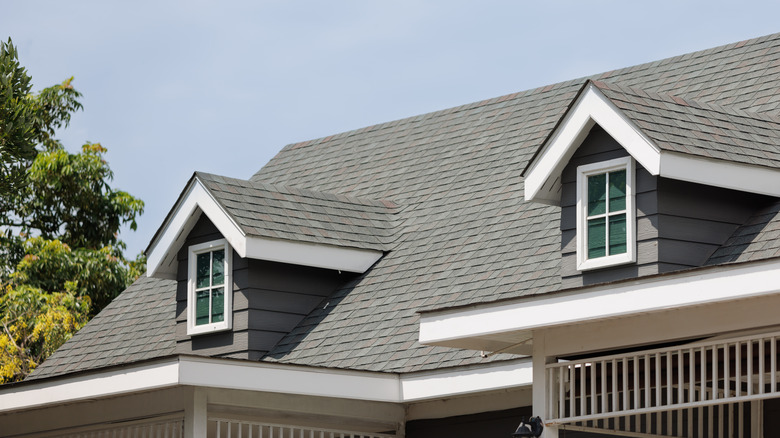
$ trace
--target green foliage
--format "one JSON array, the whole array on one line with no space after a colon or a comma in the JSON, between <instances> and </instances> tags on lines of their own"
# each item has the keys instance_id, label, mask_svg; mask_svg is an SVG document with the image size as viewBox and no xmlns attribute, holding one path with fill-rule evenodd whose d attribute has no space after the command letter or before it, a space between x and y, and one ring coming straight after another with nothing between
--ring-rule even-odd
<instances>
[{"instance_id":1,"label":"green foliage","mask_svg":"<svg viewBox=\"0 0 780 438\"><path fill-rule=\"evenodd\" d=\"M118 243L117 233L121 225L129 222L132 229L136 229L135 218L143 212L143 202L122 191L112 189L107 182L114 176L103 157L106 149L98 143L88 143L83 146L80 154L71 154L58 145L38 155L28 172L28 183L22 192L22 201L16 211L20 220L16 225L25 233L38 232L47 239L58 238L72 247L85 248L99 248L105 245L114 245Z\"/></svg>"},{"instance_id":2,"label":"green foliage","mask_svg":"<svg viewBox=\"0 0 780 438\"><path fill-rule=\"evenodd\" d=\"M123 256L125 245L118 237L120 228L126 223L135 230L136 219L143 211L144 203L125 192L109 187L113 174L104 157L106 149L98 143L86 143L79 153L69 153L54 137L55 131L68 125L72 114L82 108L77 99L81 96L71 85L72 78L35 94L30 94L30 79L19 63L16 49L9 40L0 44L0 285L0 383L22 379L122 291L145 271L145 259L142 254L130 261Z\"/></svg>"},{"instance_id":3,"label":"green foliage","mask_svg":"<svg viewBox=\"0 0 780 438\"><path fill-rule=\"evenodd\" d=\"M82 107L77 99L81 96L71 85L72 77L61 84L45 89L36 95L30 94L31 80L24 67L19 63L17 50L10 39L6 43L0 42L0 196L5 197L12 196L17 189L24 184L25 172L37 154L36 146L51 147L55 142L53 136L56 129L67 126L73 113Z\"/></svg>"},{"instance_id":4,"label":"green foliage","mask_svg":"<svg viewBox=\"0 0 780 438\"><path fill-rule=\"evenodd\" d=\"M89 297L84 296L80 297L68 288L65 292L48 293L38 288L25 285L14 287L7 285L0 296L0 326L4 334L0 338L0 384L20 380L34 370L36 366L49 356L87 322L90 303Z\"/></svg>"}]
</instances>

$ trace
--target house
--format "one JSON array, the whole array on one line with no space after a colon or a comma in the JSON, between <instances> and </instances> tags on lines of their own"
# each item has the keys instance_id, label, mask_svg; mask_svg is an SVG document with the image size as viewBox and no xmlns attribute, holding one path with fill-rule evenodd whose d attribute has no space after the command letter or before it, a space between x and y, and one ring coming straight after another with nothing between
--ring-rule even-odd
<instances>
[{"instance_id":1,"label":"house","mask_svg":"<svg viewBox=\"0 0 780 438\"><path fill-rule=\"evenodd\" d=\"M780 279L780 34L764 37L287 146L249 181L195 172L147 249L148 271L23 382L0 388L0 436L9 437L466 437L511 436L522 417L540 416L545 424L544 437L623 436L778 436L779 428L778 358Z\"/></svg>"}]
</instances>

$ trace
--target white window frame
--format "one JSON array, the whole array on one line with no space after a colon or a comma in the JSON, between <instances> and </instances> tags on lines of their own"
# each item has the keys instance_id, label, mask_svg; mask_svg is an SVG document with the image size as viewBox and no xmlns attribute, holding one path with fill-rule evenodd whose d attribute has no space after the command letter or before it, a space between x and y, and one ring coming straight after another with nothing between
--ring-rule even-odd
<instances>
[{"instance_id":1,"label":"white window frame","mask_svg":"<svg viewBox=\"0 0 780 438\"><path fill-rule=\"evenodd\" d=\"M635 161L629 156L601 162L578 166L577 172L576 188L577 192L576 217L577 234L576 238L577 248L577 270L583 271L636 262L636 215L635 192ZM589 176L621 170L626 169L626 229L627 233L626 240L627 251L623 254L609 255L591 259L587 258L587 202L588 198L587 187L587 180Z\"/></svg>"},{"instance_id":2,"label":"white window frame","mask_svg":"<svg viewBox=\"0 0 780 438\"><path fill-rule=\"evenodd\" d=\"M233 294L232 285L232 249L225 239L221 239L190 246L188 250L188 278L187 313L187 334L191 336L194 335L224 331L232 329L232 298ZM200 325L196 325L196 273L197 255L206 252L216 251L214 250L224 249L225 253L225 271L224 320L219 322Z\"/></svg>"}]
</instances>

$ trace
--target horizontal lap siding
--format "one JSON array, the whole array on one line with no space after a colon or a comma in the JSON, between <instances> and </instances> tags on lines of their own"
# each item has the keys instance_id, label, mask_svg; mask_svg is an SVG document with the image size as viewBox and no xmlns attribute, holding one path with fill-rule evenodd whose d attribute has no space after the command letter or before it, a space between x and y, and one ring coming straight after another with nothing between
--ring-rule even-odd
<instances>
[{"instance_id":1,"label":"horizontal lap siding","mask_svg":"<svg viewBox=\"0 0 780 438\"><path fill-rule=\"evenodd\" d=\"M233 327L232 331L190 337L186 334L187 280L187 268L188 246L217 239L222 237L212 223L203 215L191 232L178 255L179 259L177 298L177 351L181 353L258 360L299 324L303 318L319 305L339 286L353 279L354 275L330 270L242 258L233 252Z\"/></svg>"},{"instance_id":2,"label":"horizontal lap siding","mask_svg":"<svg viewBox=\"0 0 780 438\"><path fill-rule=\"evenodd\" d=\"M637 214L637 263L633 264L582 272L576 269L576 170L578 166L628 156L628 152L599 127L595 126L572 157L562 174L561 221L561 249L562 259L561 268L562 284L564 288L573 287L612 281L646 275L657 274L661 268L658 258L658 221L656 195L657 178L636 163L635 187Z\"/></svg>"},{"instance_id":3,"label":"horizontal lap siding","mask_svg":"<svg viewBox=\"0 0 780 438\"><path fill-rule=\"evenodd\" d=\"M582 272L576 270L576 166L627 156L627 151L599 127L595 126L572 157L562 173L561 212L560 224L561 234L561 271L563 287L568 288L672 271L705 265L712 254L727 241L739 227L745 223L753 213L770 201L767 197L731 190L653 176L636 162L637 263Z\"/></svg>"},{"instance_id":4,"label":"horizontal lap siding","mask_svg":"<svg viewBox=\"0 0 780 438\"><path fill-rule=\"evenodd\" d=\"M658 202L659 218L659 261L681 264L691 267L703 266L712 254L742 225L747 221L754 211L766 202L767 198L763 196L682 181L659 178Z\"/></svg>"},{"instance_id":5,"label":"horizontal lap siding","mask_svg":"<svg viewBox=\"0 0 780 438\"><path fill-rule=\"evenodd\" d=\"M532 414L531 406L497 411L435 419L414 420L406 423L406 438L443 438L447 437L472 438L495 437L510 437L519 425L521 418L530 418Z\"/></svg>"}]
</instances>

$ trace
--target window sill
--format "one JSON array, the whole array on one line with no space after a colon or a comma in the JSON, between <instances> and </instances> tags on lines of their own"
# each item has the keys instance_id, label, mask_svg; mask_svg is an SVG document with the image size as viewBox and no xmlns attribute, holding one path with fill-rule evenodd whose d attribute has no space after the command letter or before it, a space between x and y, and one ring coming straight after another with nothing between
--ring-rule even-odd
<instances>
[{"instance_id":1,"label":"window sill","mask_svg":"<svg viewBox=\"0 0 780 438\"><path fill-rule=\"evenodd\" d=\"M622 254L618 255L603 257L579 262L576 269L580 271L585 271L616 266L618 266L633 263L636 261L632 254Z\"/></svg>"},{"instance_id":2,"label":"window sill","mask_svg":"<svg viewBox=\"0 0 780 438\"><path fill-rule=\"evenodd\" d=\"M187 331L187 336L193 336L205 334L221 332L228 331L232 328L226 323L220 323L218 324L212 324L197 326L188 326Z\"/></svg>"}]
</instances>

